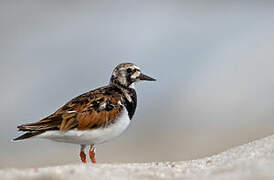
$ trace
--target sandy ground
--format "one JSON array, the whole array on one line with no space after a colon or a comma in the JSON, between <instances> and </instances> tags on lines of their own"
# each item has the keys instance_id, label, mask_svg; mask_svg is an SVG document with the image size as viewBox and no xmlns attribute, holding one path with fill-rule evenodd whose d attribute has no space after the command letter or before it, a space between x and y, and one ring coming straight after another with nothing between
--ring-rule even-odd
<instances>
[{"instance_id":1,"label":"sandy ground","mask_svg":"<svg viewBox=\"0 0 274 180\"><path fill-rule=\"evenodd\" d=\"M274 180L274 135L237 147L213 156L197 160L173 162L164 162L129 164L90 164L86 165L80 164L31 169L20 170L18 169L8 169L0 170L0 179L2 180L6 179L10 180L17 179L56 179L60 180L67 179L76 179L80 180L93 179L107 180L112 179L126 180L127 179L173 179L204 180L232 180L236 179L247 180Z\"/></svg>"}]
</instances>

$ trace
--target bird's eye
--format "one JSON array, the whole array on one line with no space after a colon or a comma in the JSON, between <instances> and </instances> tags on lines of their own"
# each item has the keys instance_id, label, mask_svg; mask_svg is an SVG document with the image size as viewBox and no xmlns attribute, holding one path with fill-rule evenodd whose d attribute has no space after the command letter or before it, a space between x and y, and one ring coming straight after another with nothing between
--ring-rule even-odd
<instances>
[{"instance_id":1,"label":"bird's eye","mask_svg":"<svg viewBox=\"0 0 274 180\"><path fill-rule=\"evenodd\" d=\"M131 73L132 71L131 67L130 69L129 67L127 70L127 73Z\"/></svg>"}]
</instances>

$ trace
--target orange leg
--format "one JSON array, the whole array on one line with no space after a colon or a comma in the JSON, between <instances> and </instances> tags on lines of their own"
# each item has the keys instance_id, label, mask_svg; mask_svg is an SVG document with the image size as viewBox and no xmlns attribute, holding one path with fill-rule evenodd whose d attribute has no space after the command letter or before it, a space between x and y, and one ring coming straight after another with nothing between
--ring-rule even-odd
<instances>
[{"instance_id":1,"label":"orange leg","mask_svg":"<svg viewBox=\"0 0 274 180\"><path fill-rule=\"evenodd\" d=\"M83 163L84 163L88 162L86 160L86 155L84 151L85 151L86 145L81 145L80 157Z\"/></svg>"},{"instance_id":2,"label":"orange leg","mask_svg":"<svg viewBox=\"0 0 274 180\"><path fill-rule=\"evenodd\" d=\"M92 163L96 163L95 154L95 148L92 144L90 147L89 154L90 158L92 162Z\"/></svg>"}]
</instances>

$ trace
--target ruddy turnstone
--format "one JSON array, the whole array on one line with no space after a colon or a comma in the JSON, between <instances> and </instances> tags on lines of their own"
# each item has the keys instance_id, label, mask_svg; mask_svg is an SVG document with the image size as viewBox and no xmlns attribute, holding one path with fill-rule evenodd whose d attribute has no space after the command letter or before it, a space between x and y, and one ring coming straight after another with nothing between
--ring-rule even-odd
<instances>
[{"instance_id":1,"label":"ruddy turnstone","mask_svg":"<svg viewBox=\"0 0 274 180\"><path fill-rule=\"evenodd\" d=\"M108 85L88 92L76 97L57 110L56 112L37 122L24 124L17 127L19 131L24 131L26 133L14 139L14 141L21 140L33 137L43 138L59 142L71 143L80 145L80 157L83 163L86 163L86 158L85 149L88 144L90 146L89 153L90 158L93 163L96 163L95 156L95 149L94 145L103 143L112 139L118 136L127 129L135 112L137 104L137 96L134 87L135 83L142 80L151 81L155 81L155 79L141 73L140 68L131 63L122 63L117 66L112 73L110 81Z\"/></svg>"}]
</instances>

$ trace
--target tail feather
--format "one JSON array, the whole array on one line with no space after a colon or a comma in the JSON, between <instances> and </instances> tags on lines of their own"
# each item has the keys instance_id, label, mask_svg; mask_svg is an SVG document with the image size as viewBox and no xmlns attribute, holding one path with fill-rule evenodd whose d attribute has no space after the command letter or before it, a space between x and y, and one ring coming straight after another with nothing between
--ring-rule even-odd
<instances>
[{"instance_id":1,"label":"tail feather","mask_svg":"<svg viewBox=\"0 0 274 180\"><path fill-rule=\"evenodd\" d=\"M37 131L33 132L28 132L12 140L14 141L21 140L33 137L34 136L38 135L44 132L42 131Z\"/></svg>"},{"instance_id":2,"label":"tail feather","mask_svg":"<svg viewBox=\"0 0 274 180\"><path fill-rule=\"evenodd\" d=\"M34 136L44 133L45 131L52 130L57 130L60 126L60 121L57 117L57 119L52 118L48 119L46 118L42 120L37 122L25 124L17 126L18 130L21 131L25 132L24 134L12 140L14 141L21 140L33 137Z\"/></svg>"},{"instance_id":3,"label":"tail feather","mask_svg":"<svg viewBox=\"0 0 274 180\"><path fill-rule=\"evenodd\" d=\"M62 121L61 120L59 116L55 117L49 118L46 118L37 122L25 124L18 126L17 127L19 131L29 131L33 132L42 131L51 130L55 130L59 129Z\"/></svg>"},{"instance_id":4,"label":"tail feather","mask_svg":"<svg viewBox=\"0 0 274 180\"><path fill-rule=\"evenodd\" d=\"M62 114L56 114L47 117L39 121L31 123L24 124L17 126L18 130L19 131L23 131L24 133L24 134L12 140L14 141L26 139L43 133L46 131L55 130L59 130L62 123Z\"/></svg>"}]
</instances>

